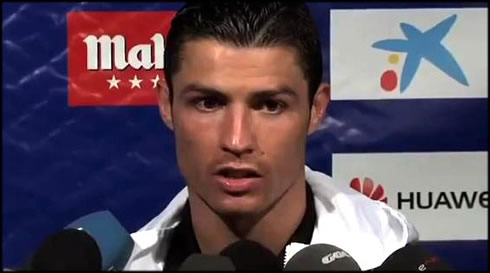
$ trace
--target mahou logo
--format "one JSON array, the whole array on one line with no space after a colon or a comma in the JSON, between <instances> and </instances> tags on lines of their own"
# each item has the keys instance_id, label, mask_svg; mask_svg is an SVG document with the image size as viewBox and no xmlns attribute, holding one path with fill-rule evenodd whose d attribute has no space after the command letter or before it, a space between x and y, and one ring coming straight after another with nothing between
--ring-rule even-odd
<instances>
[{"instance_id":1,"label":"mahou logo","mask_svg":"<svg viewBox=\"0 0 490 273\"><path fill-rule=\"evenodd\" d=\"M372 179L366 176L362 182L359 178L353 178L350 183L350 187L374 200L378 200L387 203L387 197L385 193L385 191L382 185L376 185L376 188Z\"/></svg>"},{"instance_id":2,"label":"mahou logo","mask_svg":"<svg viewBox=\"0 0 490 273\"><path fill-rule=\"evenodd\" d=\"M72 12L68 14L68 48L69 106L96 106L153 105L157 104L156 90L158 81L163 80L165 38L170 27L170 23L175 15L175 11L146 11L142 12Z\"/></svg>"}]
</instances>

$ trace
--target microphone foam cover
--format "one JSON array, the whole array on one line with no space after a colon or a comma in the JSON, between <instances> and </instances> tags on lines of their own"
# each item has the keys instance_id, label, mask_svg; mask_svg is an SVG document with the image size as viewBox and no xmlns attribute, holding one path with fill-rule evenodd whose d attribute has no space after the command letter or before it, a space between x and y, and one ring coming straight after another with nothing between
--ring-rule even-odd
<instances>
[{"instance_id":1,"label":"microphone foam cover","mask_svg":"<svg viewBox=\"0 0 490 273\"><path fill-rule=\"evenodd\" d=\"M282 264L279 258L271 251L260 244L254 241L248 240L240 240L236 242L231 244L220 252L221 255L229 257L231 259L237 270L262 270L266 269L275 270L282 270Z\"/></svg>"},{"instance_id":2,"label":"microphone foam cover","mask_svg":"<svg viewBox=\"0 0 490 273\"><path fill-rule=\"evenodd\" d=\"M36 251L32 257L27 267L30 270L102 270L102 257L96 242L85 232L73 229L66 229L48 237Z\"/></svg>"},{"instance_id":3,"label":"microphone foam cover","mask_svg":"<svg viewBox=\"0 0 490 273\"><path fill-rule=\"evenodd\" d=\"M337 247L326 244L314 244L316 245L311 245L304 248L294 255L288 262L285 267L285 271L306 271L304 270L313 271L326 271L333 270L340 271L344 270L353 271L360 271L360 268L355 260L345 251Z\"/></svg>"},{"instance_id":4,"label":"microphone foam cover","mask_svg":"<svg viewBox=\"0 0 490 273\"><path fill-rule=\"evenodd\" d=\"M450 266L441 260L440 258L426 250L418 246L410 245L399 249L391 254L383 263L380 267L376 268L375 271L382 271L389 270L387 271L398 270L412 270L416 271L439 270L453 270Z\"/></svg>"},{"instance_id":5,"label":"microphone foam cover","mask_svg":"<svg viewBox=\"0 0 490 273\"><path fill-rule=\"evenodd\" d=\"M196 254L192 254L183 262L178 271L235 271L235 268L230 258L224 256L212 255Z\"/></svg>"}]
</instances>

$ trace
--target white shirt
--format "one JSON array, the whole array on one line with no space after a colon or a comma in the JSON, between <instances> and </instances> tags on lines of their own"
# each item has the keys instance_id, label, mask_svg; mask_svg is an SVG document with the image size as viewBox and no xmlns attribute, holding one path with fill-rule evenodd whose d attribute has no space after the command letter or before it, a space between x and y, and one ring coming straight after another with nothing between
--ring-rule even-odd
<instances>
[{"instance_id":1,"label":"white shirt","mask_svg":"<svg viewBox=\"0 0 490 273\"><path fill-rule=\"evenodd\" d=\"M330 177L320 172L314 171L305 166L305 177L312 190L314 198L314 205L317 217L312 237L310 244L329 244L340 248L347 252L358 264L363 271L378 267L393 252L409 243L418 239L418 233L413 225L399 212L382 202L373 200L343 184L336 182ZM180 213L188 197L187 187L181 190L161 213L139 230L131 235L135 242L135 246L128 262L123 270L163 270L165 263L163 259L166 255L171 237L173 232L180 221ZM307 245L293 242L286 247L284 264L298 251Z\"/></svg>"}]
</instances>

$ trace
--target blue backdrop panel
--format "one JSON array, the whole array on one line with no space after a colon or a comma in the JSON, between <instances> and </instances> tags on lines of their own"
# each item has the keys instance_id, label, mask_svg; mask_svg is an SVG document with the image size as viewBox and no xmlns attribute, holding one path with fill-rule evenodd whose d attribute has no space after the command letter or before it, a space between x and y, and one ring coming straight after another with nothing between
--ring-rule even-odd
<instances>
[{"instance_id":1,"label":"blue backdrop panel","mask_svg":"<svg viewBox=\"0 0 490 273\"><path fill-rule=\"evenodd\" d=\"M71 221L81 216L97 210L110 210L130 232L135 231L161 211L184 184L176 163L173 133L164 126L156 106L144 107L67 107L67 29L66 14L70 11L124 11L177 10L183 3L2 3L2 57L3 61L2 102L2 267L19 267L46 236L62 228ZM424 101L410 100L388 101L334 101L326 114L344 123L343 127L332 126L309 138L307 162L314 168L331 174L331 153L429 151L488 151L488 99L444 100ZM319 24L325 56L325 80L329 82L329 9L338 8L486 7L487 3L396 3L312 3L312 10ZM423 242L426 246L452 262L457 269L487 269L488 240L476 241ZM349 128L358 128L363 134L355 138L343 137ZM431 116L430 124L424 123L423 116ZM412 112L414 103L420 106L416 112Z\"/></svg>"}]
</instances>

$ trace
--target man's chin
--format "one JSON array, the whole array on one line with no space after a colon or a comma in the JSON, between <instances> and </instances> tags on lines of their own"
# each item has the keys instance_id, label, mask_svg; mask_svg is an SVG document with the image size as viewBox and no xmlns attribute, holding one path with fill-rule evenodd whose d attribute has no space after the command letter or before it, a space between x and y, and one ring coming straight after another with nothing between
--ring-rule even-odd
<instances>
[{"instance_id":1,"label":"man's chin","mask_svg":"<svg viewBox=\"0 0 490 273\"><path fill-rule=\"evenodd\" d=\"M250 216L259 214L261 210L261 206L260 206L258 201L254 198L242 196L243 197L227 197L222 200L217 205L216 203L215 209L216 213L222 216L230 217L239 216L245 216L249 215Z\"/></svg>"}]
</instances>

